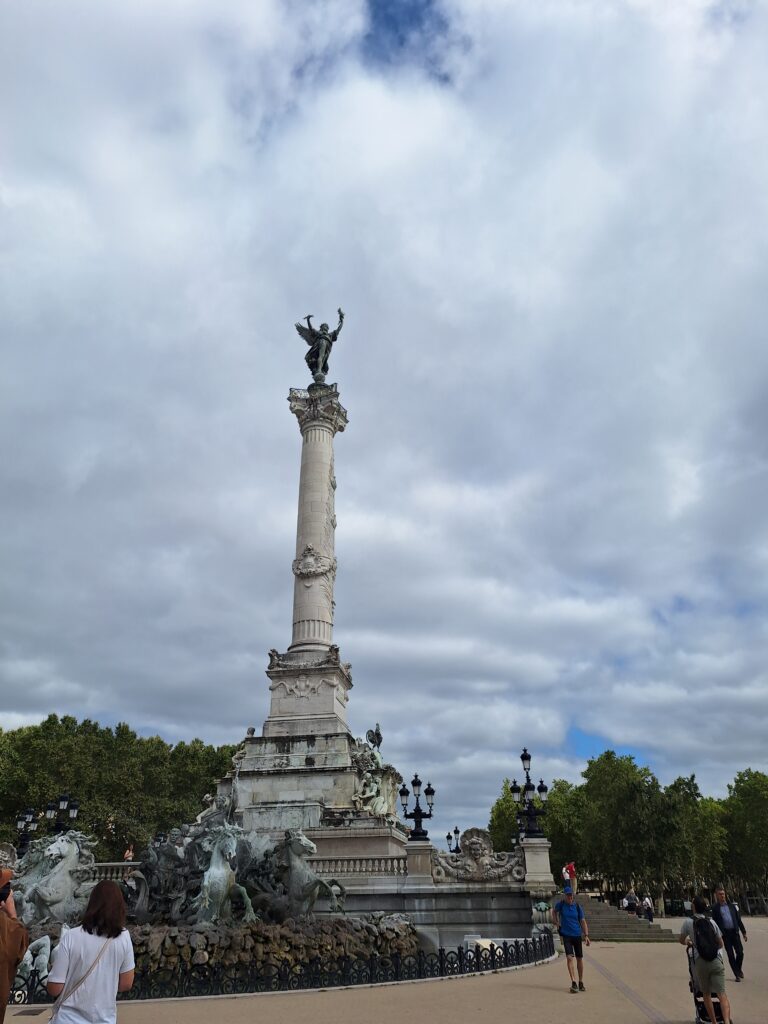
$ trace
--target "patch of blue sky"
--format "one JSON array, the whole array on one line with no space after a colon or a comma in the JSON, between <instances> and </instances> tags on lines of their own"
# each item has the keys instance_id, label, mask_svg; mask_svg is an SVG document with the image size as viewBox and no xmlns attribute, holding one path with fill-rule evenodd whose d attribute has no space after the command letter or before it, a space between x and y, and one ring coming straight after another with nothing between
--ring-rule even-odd
<instances>
[{"instance_id":1,"label":"patch of blue sky","mask_svg":"<svg viewBox=\"0 0 768 1024\"><path fill-rule=\"evenodd\" d=\"M633 757L638 765L648 765L652 768L650 755L641 745L617 745L604 735L588 733L575 726L571 726L566 735L563 752L567 756L574 757L585 760L596 758L607 750L613 750L617 755L624 756L628 755Z\"/></svg>"},{"instance_id":2,"label":"patch of blue sky","mask_svg":"<svg viewBox=\"0 0 768 1024\"><path fill-rule=\"evenodd\" d=\"M361 43L361 51L364 61L371 65L383 68L406 64L418 66L436 80L447 83L449 78L441 59L442 48L449 36L449 23L436 0L368 0L369 27Z\"/></svg>"},{"instance_id":3,"label":"patch of blue sky","mask_svg":"<svg viewBox=\"0 0 768 1024\"><path fill-rule=\"evenodd\" d=\"M709 22L716 28L723 28L742 25L750 19L755 7L755 0L717 0L709 9L707 13Z\"/></svg>"}]
</instances>

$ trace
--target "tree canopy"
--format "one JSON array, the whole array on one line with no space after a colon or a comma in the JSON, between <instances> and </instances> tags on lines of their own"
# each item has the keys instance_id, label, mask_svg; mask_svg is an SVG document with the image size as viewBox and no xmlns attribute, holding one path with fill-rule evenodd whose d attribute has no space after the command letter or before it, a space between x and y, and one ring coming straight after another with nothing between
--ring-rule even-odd
<instances>
[{"instance_id":1,"label":"tree canopy","mask_svg":"<svg viewBox=\"0 0 768 1024\"><path fill-rule=\"evenodd\" d=\"M128 841L133 841L137 851L156 833L194 818L201 809L202 797L229 768L234 746L213 747L197 739L172 745L157 737L140 737L124 722L110 729L88 719L79 722L74 717L50 715L41 724L0 732L0 839L17 842L16 814L29 806L40 812L61 793L67 792L80 801L77 827L100 840L94 854L102 860L120 859Z\"/></svg>"},{"instance_id":2,"label":"tree canopy","mask_svg":"<svg viewBox=\"0 0 768 1024\"><path fill-rule=\"evenodd\" d=\"M609 750L587 762L581 785L560 779L554 780L540 825L550 841L553 870L574 859L581 873L604 880L612 891L638 885L659 895L664 891L677 895L701 888L710 888L722 879L738 891L757 890L765 892L768 887L768 776L750 768L738 773L724 800L702 795L693 775L676 779L664 788L648 767L636 764L634 757ZM501 794L491 810L489 827L496 849L509 849L518 832L509 781L504 779Z\"/></svg>"}]
</instances>

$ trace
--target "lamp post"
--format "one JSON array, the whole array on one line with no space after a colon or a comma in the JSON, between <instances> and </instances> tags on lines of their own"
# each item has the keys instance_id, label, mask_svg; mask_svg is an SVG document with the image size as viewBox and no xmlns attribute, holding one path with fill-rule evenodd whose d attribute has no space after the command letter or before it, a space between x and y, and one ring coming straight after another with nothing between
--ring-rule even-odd
<instances>
[{"instance_id":1,"label":"lamp post","mask_svg":"<svg viewBox=\"0 0 768 1024\"><path fill-rule=\"evenodd\" d=\"M38 823L35 810L31 807L27 807L26 810L19 812L16 817L16 827L19 833L18 850L18 856L21 857L27 852L32 838L38 827Z\"/></svg>"},{"instance_id":2,"label":"lamp post","mask_svg":"<svg viewBox=\"0 0 768 1024\"><path fill-rule=\"evenodd\" d=\"M461 853L459 842L459 838L460 832L458 826L456 826L453 831L453 837L449 831L446 835L446 839L449 853L456 854ZM452 847L452 841L453 840L454 844Z\"/></svg>"},{"instance_id":3,"label":"lamp post","mask_svg":"<svg viewBox=\"0 0 768 1024\"><path fill-rule=\"evenodd\" d=\"M404 782L399 794L403 809L403 815L406 820L414 820L414 827L411 831L408 841L423 841L428 839L428 833L422 826L422 820L431 818L435 791L429 781L424 790L424 795L429 811L424 811L420 804L421 788L422 784L417 773L413 777L411 785L415 802L415 806L412 812L408 812L408 801L410 793Z\"/></svg>"},{"instance_id":4,"label":"lamp post","mask_svg":"<svg viewBox=\"0 0 768 1024\"><path fill-rule=\"evenodd\" d=\"M67 793L59 794L58 800L49 802L46 807L45 816L49 824L53 826L55 834L59 834L65 830L68 821L73 822L77 817L79 810L79 801Z\"/></svg>"},{"instance_id":5,"label":"lamp post","mask_svg":"<svg viewBox=\"0 0 768 1024\"><path fill-rule=\"evenodd\" d=\"M521 760L526 781L522 787L518 785L516 779L512 781L510 788L516 807L517 824L522 837L539 837L543 835L538 819L546 813L545 805L548 793L548 788L541 778L538 787L534 786L530 776L531 756L525 747L521 755ZM536 794L538 794L542 807L536 807L534 801Z\"/></svg>"},{"instance_id":6,"label":"lamp post","mask_svg":"<svg viewBox=\"0 0 768 1024\"><path fill-rule=\"evenodd\" d=\"M43 813L45 823L48 829L53 829L54 833L58 835L66 829L68 823L71 825L77 817L79 810L79 801L66 793L61 793L57 800L48 802ZM31 840L40 823L41 812L36 811L32 806L16 815L16 826L19 833L18 853L19 857L23 856L28 850Z\"/></svg>"}]
</instances>

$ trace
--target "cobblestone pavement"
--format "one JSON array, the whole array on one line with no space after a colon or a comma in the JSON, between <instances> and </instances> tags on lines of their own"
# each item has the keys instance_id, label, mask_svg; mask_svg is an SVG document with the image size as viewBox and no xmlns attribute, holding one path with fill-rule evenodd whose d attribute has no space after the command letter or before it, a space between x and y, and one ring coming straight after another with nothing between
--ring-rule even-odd
<instances>
[{"instance_id":1,"label":"cobblestone pavement","mask_svg":"<svg viewBox=\"0 0 768 1024\"><path fill-rule=\"evenodd\" d=\"M585 993L570 995L564 959L536 967L481 976L382 986L190 1000L166 1000L119 1005L118 1024L247 1024L266 1019L271 1024L353 1024L376 1019L417 1020L432 1024L471 1024L484 1021L502 1022L528 1019L538 1024L689 1024L693 1020L692 1001L687 984L687 969L683 948L665 943L597 943L585 952ZM736 1024L765 1024L768 1016L768 918L746 919L749 940L745 947L745 982L734 984L727 969L727 985ZM48 1020L49 1007L10 1008L5 1020ZM668 920L660 923L679 931L679 921Z\"/></svg>"}]
</instances>

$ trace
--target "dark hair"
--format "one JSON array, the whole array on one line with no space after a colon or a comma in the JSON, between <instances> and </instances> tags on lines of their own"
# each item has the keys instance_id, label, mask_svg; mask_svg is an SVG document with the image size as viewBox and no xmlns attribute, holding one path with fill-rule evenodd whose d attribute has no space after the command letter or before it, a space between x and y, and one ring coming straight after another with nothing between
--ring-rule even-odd
<instances>
[{"instance_id":1,"label":"dark hair","mask_svg":"<svg viewBox=\"0 0 768 1024\"><path fill-rule=\"evenodd\" d=\"M10 881L0 888L0 904L4 903L10 895L11 891Z\"/></svg>"},{"instance_id":2,"label":"dark hair","mask_svg":"<svg viewBox=\"0 0 768 1024\"><path fill-rule=\"evenodd\" d=\"M126 913L126 907L122 892L116 882L108 880L101 880L93 889L86 909L81 922L82 927L86 932L106 937L116 937L120 935L125 925Z\"/></svg>"},{"instance_id":3,"label":"dark hair","mask_svg":"<svg viewBox=\"0 0 768 1024\"><path fill-rule=\"evenodd\" d=\"M715 888L715 892L721 891L725 892L726 890L724 884L721 882L717 883L717 884Z\"/></svg>"},{"instance_id":4,"label":"dark hair","mask_svg":"<svg viewBox=\"0 0 768 1024\"><path fill-rule=\"evenodd\" d=\"M695 896L693 899L693 909L695 913L702 914L706 913L708 906L707 900L702 896Z\"/></svg>"}]
</instances>

